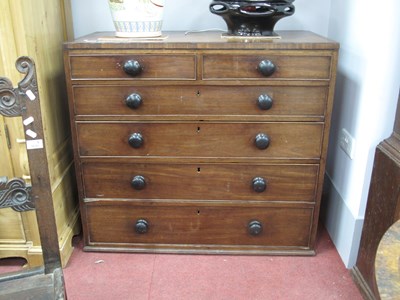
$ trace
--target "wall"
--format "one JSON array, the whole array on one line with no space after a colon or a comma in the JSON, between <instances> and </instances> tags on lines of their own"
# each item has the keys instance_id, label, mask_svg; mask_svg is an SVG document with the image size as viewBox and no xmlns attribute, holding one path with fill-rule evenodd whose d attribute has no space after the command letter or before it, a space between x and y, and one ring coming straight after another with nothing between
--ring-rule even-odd
<instances>
[{"instance_id":1,"label":"wall","mask_svg":"<svg viewBox=\"0 0 400 300\"><path fill-rule=\"evenodd\" d=\"M400 18L396 18L396 12L400 11L400 0L382 0L378 4L369 0L329 0L325 1L315 0L295 0L296 12L293 16L279 21L276 30L294 29L299 30L309 30L331 38L341 43L337 85L327 168L326 193L323 215L325 224L346 266L352 267L357 255L370 179L375 147L383 139L389 136L392 130L400 79L399 74L400 61L397 52L399 48L400 31ZM221 18L210 13L208 7L211 1L183 0L166 0L163 30L198 30L214 28L227 29ZM72 0L72 7L75 37L79 37L95 31L113 31L113 27L107 1L89 0ZM344 126L356 140L356 151L354 160L349 159L339 147L337 141L339 132Z\"/></svg>"},{"instance_id":2,"label":"wall","mask_svg":"<svg viewBox=\"0 0 400 300\"><path fill-rule=\"evenodd\" d=\"M361 0L336 0L331 3L328 36L341 43L336 91L327 167L327 172L325 206L325 224L343 260L347 267L352 267L356 261L369 188L375 149L378 143L389 136L392 132L400 81L400 57L398 53L400 45L400 20L398 16L400 5L399 0L385 0L368 5L369 1ZM356 148L353 161L340 149L337 141L341 128L345 128L356 139Z\"/></svg>"},{"instance_id":3,"label":"wall","mask_svg":"<svg viewBox=\"0 0 400 300\"><path fill-rule=\"evenodd\" d=\"M209 12L209 5L212 0L165 0L164 20L162 30L182 30L186 31L193 30L201 30L213 28L226 29L226 26L222 18ZM104 0L71 0L75 37L80 37L87 34L98 31L113 31L114 29L108 5L108 1ZM310 30L326 36L328 29L329 9L330 1L310 0L296 0L296 11L294 15L278 22L276 30L292 29L301 29Z\"/></svg>"}]
</instances>

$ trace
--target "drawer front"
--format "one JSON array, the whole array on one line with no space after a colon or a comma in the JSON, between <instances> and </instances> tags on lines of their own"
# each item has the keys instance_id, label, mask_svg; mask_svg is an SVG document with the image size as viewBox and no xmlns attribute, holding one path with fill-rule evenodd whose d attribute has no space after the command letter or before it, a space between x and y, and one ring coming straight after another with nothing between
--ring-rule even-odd
<instances>
[{"instance_id":1,"label":"drawer front","mask_svg":"<svg viewBox=\"0 0 400 300\"><path fill-rule=\"evenodd\" d=\"M124 55L102 56L72 56L70 59L70 70L72 79L104 79L108 80L119 79L146 80L144 79L175 80L194 80L196 77L196 60L194 55L181 55ZM137 61L142 69L138 75L129 75L124 70L124 66L129 61Z\"/></svg>"},{"instance_id":2,"label":"drawer front","mask_svg":"<svg viewBox=\"0 0 400 300\"><path fill-rule=\"evenodd\" d=\"M77 128L80 156L129 156L152 157L158 156L185 157L269 158L273 159L298 158L305 158L320 159L321 143L323 128L323 124L319 123L212 123L205 122L191 123L137 123L77 122ZM256 139L260 146L265 146L260 149L256 145Z\"/></svg>"},{"instance_id":3,"label":"drawer front","mask_svg":"<svg viewBox=\"0 0 400 300\"><path fill-rule=\"evenodd\" d=\"M237 116L244 115L267 116L273 115L280 116L294 115L301 116L323 116L325 112L327 92L327 87L313 86L190 86L140 86L136 87L128 86L77 86L73 88L74 96L75 114L80 115L119 115L136 116L187 115L232 115Z\"/></svg>"},{"instance_id":4,"label":"drawer front","mask_svg":"<svg viewBox=\"0 0 400 300\"><path fill-rule=\"evenodd\" d=\"M125 164L107 163L84 163L82 167L84 179L85 198L119 198L142 199L183 199L206 200L242 200L265 201L303 201L314 202L315 190L318 171L318 165L247 165L237 164L233 165L225 164L139 164L129 163Z\"/></svg>"},{"instance_id":5,"label":"drawer front","mask_svg":"<svg viewBox=\"0 0 400 300\"><path fill-rule=\"evenodd\" d=\"M330 70L331 58L328 56L312 56L270 55L210 55L203 55L203 79L208 80L231 79L244 79L242 80L254 79L330 79ZM264 76L259 70L259 64L263 61L271 61L275 67L275 71L270 75Z\"/></svg>"},{"instance_id":6,"label":"drawer front","mask_svg":"<svg viewBox=\"0 0 400 300\"><path fill-rule=\"evenodd\" d=\"M292 246L307 247L309 243L309 237L312 220L313 208L269 207L234 207L212 206L182 204L178 206L138 206L125 202L104 205L93 202L85 205L89 237L89 244L104 243L121 244L125 247L137 244L225 245ZM257 235L257 228L262 230ZM256 227L254 221L259 222Z\"/></svg>"}]
</instances>

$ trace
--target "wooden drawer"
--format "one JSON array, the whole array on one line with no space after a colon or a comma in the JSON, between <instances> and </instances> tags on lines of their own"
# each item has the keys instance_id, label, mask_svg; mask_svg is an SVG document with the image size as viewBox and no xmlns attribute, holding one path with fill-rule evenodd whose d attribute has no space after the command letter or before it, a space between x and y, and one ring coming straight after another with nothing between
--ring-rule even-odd
<instances>
[{"instance_id":1,"label":"wooden drawer","mask_svg":"<svg viewBox=\"0 0 400 300\"><path fill-rule=\"evenodd\" d=\"M266 54L260 55L233 55L205 54L203 57L203 79L208 80L239 79L247 80L250 79L330 79L330 70L331 58L328 56L309 56L281 55L270 55ZM264 60L269 60L275 65L276 69L274 73L269 76L265 76L260 73L257 68L259 63Z\"/></svg>"},{"instance_id":2,"label":"wooden drawer","mask_svg":"<svg viewBox=\"0 0 400 300\"><path fill-rule=\"evenodd\" d=\"M102 79L106 80L121 79L144 80L148 79L167 80L194 80L196 77L196 59L194 55L170 55L167 54L163 55L104 55L82 56L70 56L70 70L72 79ZM130 60L138 61L143 70L139 75L135 76L128 75L123 69L124 64Z\"/></svg>"},{"instance_id":3,"label":"wooden drawer","mask_svg":"<svg viewBox=\"0 0 400 300\"><path fill-rule=\"evenodd\" d=\"M160 123L142 122L138 123L88 122L77 122L77 129L80 156L129 156L152 157L166 156L175 157L192 157L265 158L275 159L296 158L320 158L323 123L298 123L294 122L282 123L216 123L212 122ZM255 139L260 133L268 135L270 143L266 149L260 149L255 146ZM130 138L140 135L144 143L138 148L134 148L127 142Z\"/></svg>"},{"instance_id":4,"label":"wooden drawer","mask_svg":"<svg viewBox=\"0 0 400 300\"><path fill-rule=\"evenodd\" d=\"M316 181L319 169L318 165L278 165L268 164L264 165L220 164L140 164L128 163L124 164L110 163L84 163L82 167L84 179L85 198L119 198L142 199L184 199L207 200L241 200L264 201L314 201ZM265 186L265 190L261 189Z\"/></svg>"},{"instance_id":5,"label":"wooden drawer","mask_svg":"<svg viewBox=\"0 0 400 300\"><path fill-rule=\"evenodd\" d=\"M288 247L308 247L313 213L313 208L277 207L243 207L196 204L183 204L169 203L146 206L124 201L126 202L109 203L91 202L85 204L85 208L88 231L88 244L95 246L102 245L132 247L137 246L146 248L151 244L155 245L166 244L187 247L194 245L249 245L271 247L283 246ZM249 223L256 220L261 223L262 231L258 234L252 235L249 231ZM141 229L146 228L146 233L135 232L137 227ZM137 222L144 219L147 223L147 227L143 226L143 222Z\"/></svg>"},{"instance_id":6,"label":"wooden drawer","mask_svg":"<svg viewBox=\"0 0 400 300\"><path fill-rule=\"evenodd\" d=\"M306 116L323 116L325 112L327 93L327 87L319 86L156 86L99 86L75 86L73 90L74 94L74 106L76 115L123 115L130 116L197 115L221 115L240 116L244 115L263 116L285 116L289 115ZM268 109L259 105L259 96L270 96L272 103L272 107ZM126 99L139 99L140 96L140 107L129 108Z\"/></svg>"}]
</instances>

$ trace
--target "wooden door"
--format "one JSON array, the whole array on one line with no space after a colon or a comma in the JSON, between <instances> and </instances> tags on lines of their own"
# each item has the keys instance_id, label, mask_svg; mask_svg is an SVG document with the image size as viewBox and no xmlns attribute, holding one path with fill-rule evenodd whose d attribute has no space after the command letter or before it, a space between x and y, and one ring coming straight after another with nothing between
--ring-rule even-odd
<instances>
[{"instance_id":1,"label":"wooden door","mask_svg":"<svg viewBox=\"0 0 400 300\"><path fill-rule=\"evenodd\" d=\"M8 78L13 82L19 82L23 76L15 69L15 62L19 56L31 56L37 64L38 85L41 92L42 108L42 113L45 135L45 141L48 151L47 155L51 180L51 186L55 208L58 234L60 238L60 245L64 266L72 252L71 238L79 229L79 214L75 193L72 157L68 120L68 116L62 54L62 44L65 40L73 38L70 5L69 0L34 0L30 1L18 0L0 0L0 75ZM16 256L26 258L29 266L37 266L42 264L42 253L36 219L35 211L21 213L15 212L10 209L1 209L0 214L0 258ZM21 120L17 118L0 118L0 176L15 177L20 177L29 182L30 175Z\"/></svg>"}]
</instances>

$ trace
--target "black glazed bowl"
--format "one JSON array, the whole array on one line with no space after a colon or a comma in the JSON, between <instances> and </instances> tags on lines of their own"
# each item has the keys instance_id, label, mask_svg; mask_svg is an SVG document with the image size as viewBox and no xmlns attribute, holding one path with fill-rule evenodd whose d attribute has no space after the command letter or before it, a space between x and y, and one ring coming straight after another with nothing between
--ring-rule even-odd
<instances>
[{"instance_id":1,"label":"black glazed bowl","mask_svg":"<svg viewBox=\"0 0 400 300\"><path fill-rule=\"evenodd\" d=\"M262 1L258 0L234 1L224 0L226 1L212 1L209 7L211 12L222 17L228 26L228 35L241 36L274 36L278 35L274 31L275 24L282 18L293 15L295 11L293 3L296 0L272 0Z\"/></svg>"}]
</instances>

